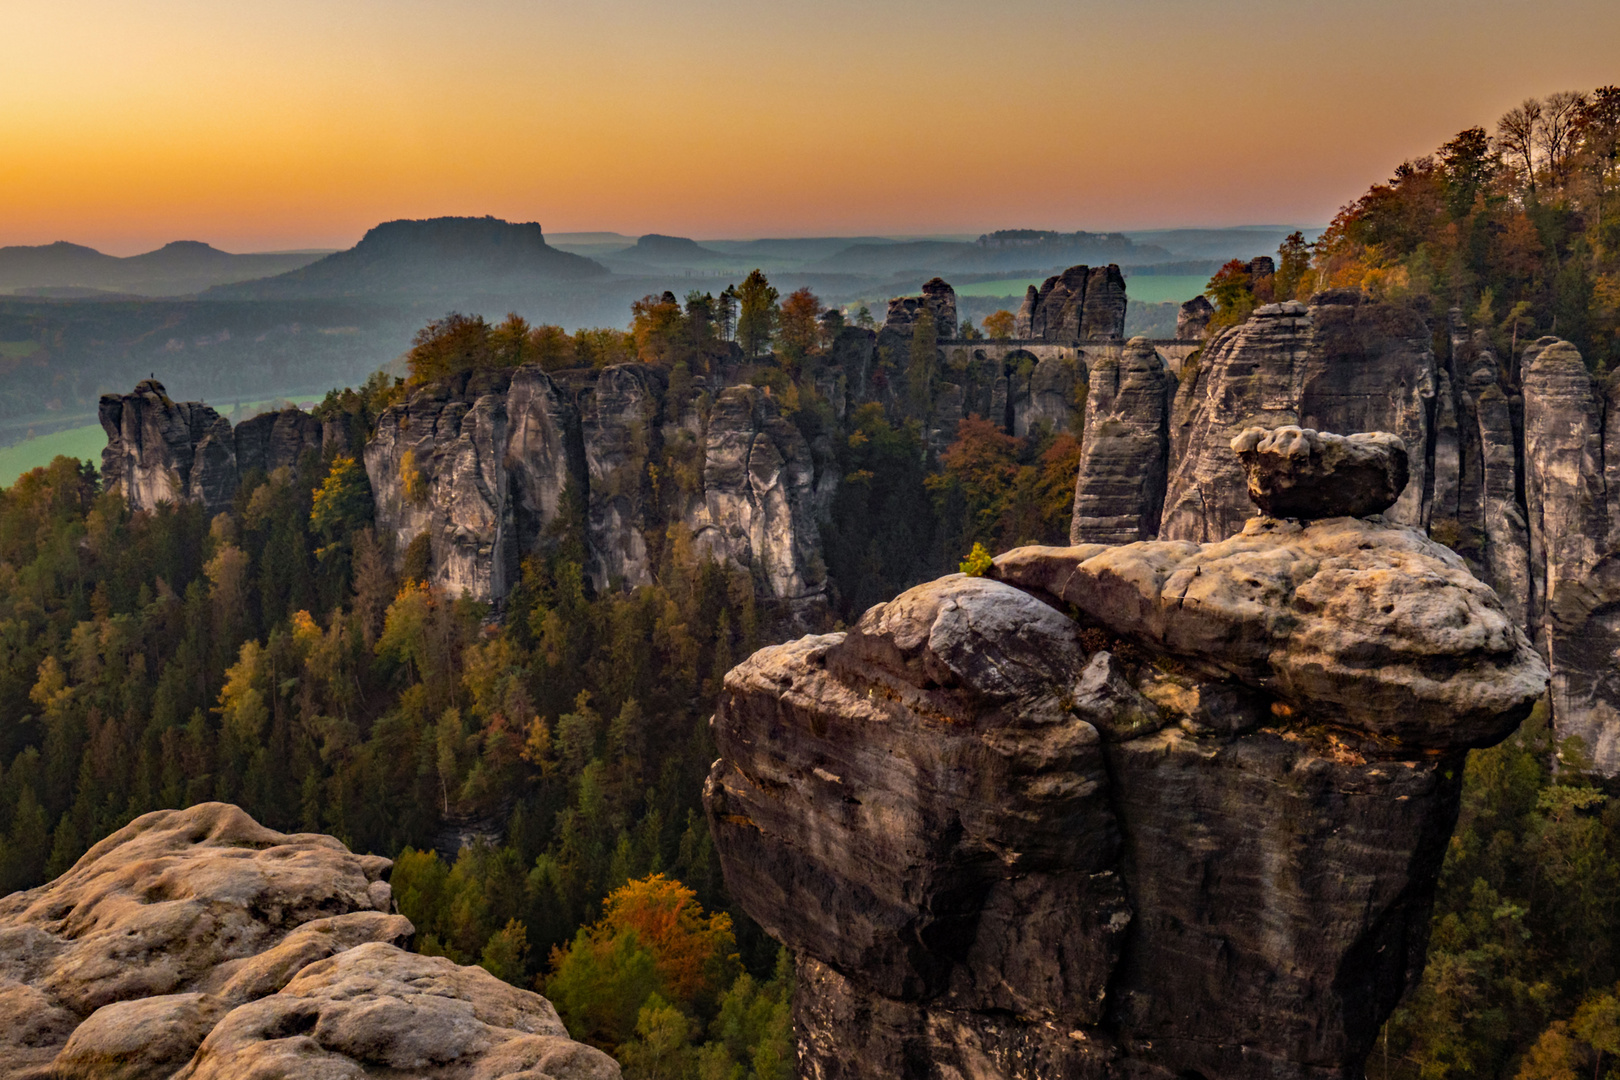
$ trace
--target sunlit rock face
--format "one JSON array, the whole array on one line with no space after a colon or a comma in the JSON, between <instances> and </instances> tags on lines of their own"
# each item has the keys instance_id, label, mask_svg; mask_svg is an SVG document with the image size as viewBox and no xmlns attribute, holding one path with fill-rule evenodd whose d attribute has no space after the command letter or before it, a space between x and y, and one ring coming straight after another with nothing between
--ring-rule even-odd
<instances>
[{"instance_id":1,"label":"sunlit rock face","mask_svg":"<svg viewBox=\"0 0 1620 1080\"><path fill-rule=\"evenodd\" d=\"M731 894L799 963L795 1005L802 1075L830 1077L1356 1078L1382 1021L1421 969L1434 886L1458 805L1464 751L1505 738L1546 688L1547 668L1496 596L1452 552L1408 527L1335 513L1356 489L1320 493L1318 521L1255 517L1218 542L1162 541L1014 549L984 579L952 574L869 610L852 630L763 649L728 675L713 727L719 754L704 795ZM1296 494L1324 469L1320 454L1278 454L1255 480L1262 500ZM1357 440L1387 463L1393 436ZM1302 434L1269 434L1275 450Z\"/></svg>"},{"instance_id":2,"label":"sunlit rock face","mask_svg":"<svg viewBox=\"0 0 1620 1080\"><path fill-rule=\"evenodd\" d=\"M330 835L279 833L261 826L234 805L211 803L144 815L91 848L67 873L47 885L0 899L0 1072L15 1080L175 1077L181 1080L426 1075L452 1080L502 1076L550 1076L560 1080L612 1080L620 1070L604 1053L571 1041L549 1002L474 968L402 951L414 932L411 922L394 912L385 857L354 855Z\"/></svg>"},{"instance_id":3,"label":"sunlit rock face","mask_svg":"<svg viewBox=\"0 0 1620 1080\"><path fill-rule=\"evenodd\" d=\"M825 595L827 582L815 517L815 471L811 448L795 427L778 415L762 391L749 385L723 389L710 408L705 434L701 496L693 498L683 520L698 551L719 561L748 566L765 582L771 595L796 603L816 602Z\"/></svg>"},{"instance_id":4,"label":"sunlit rock face","mask_svg":"<svg viewBox=\"0 0 1620 1080\"><path fill-rule=\"evenodd\" d=\"M650 365L635 364L551 377L537 367L456 376L425 385L383 413L364 455L380 528L401 554L419 537L427 536L435 582L480 599L500 599L515 582L521 561L558 528L582 528L588 562L585 569L596 590L644 585L656 579L647 536L668 513L690 534L694 551L749 571L761 592L795 610L825 605L826 581L815 507L831 498L831 485L818 483L815 454L799 430L782 419L767 395L750 385L719 389L705 409L697 408L695 387L689 400L673 401L669 377ZM674 452L675 475L656 476L666 448Z\"/></svg>"}]
</instances>

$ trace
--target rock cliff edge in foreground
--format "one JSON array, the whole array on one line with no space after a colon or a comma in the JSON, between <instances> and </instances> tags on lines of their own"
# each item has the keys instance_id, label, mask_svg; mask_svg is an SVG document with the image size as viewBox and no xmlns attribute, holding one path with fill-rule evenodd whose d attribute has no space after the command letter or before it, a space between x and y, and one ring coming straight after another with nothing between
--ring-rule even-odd
<instances>
[{"instance_id":1,"label":"rock cliff edge in foreground","mask_svg":"<svg viewBox=\"0 0 1620 1080\"><path fill-rule=\"evenodd\" d=\"M1343 484L1314 497L1315 520L1252 519L1238 536L1210 545L1179 541L1014 550L1000 557L990 578L945 577L869 610L853 630L762 650L729 674L714 726L720 752L704 796L732 896L798 959L797 1018L801 1074L816 1078L1356 1078L1382 1021L1421 969L1435 881L1457 811L1464 751L1505 738L1547 686L1547 668L1497 598L1454 554L1412 529L1338 514L1367 493ZM1277 454L1253 475L1261 499L1301 490L1322 453ZM1393 470L1393 439L1357 440L1375 459ZM1268 451L1307 437L1297 430L1271 438Z\"/></svg>"},{"instance_id":2,"label":"rock cliff edge in foreground","mask_svg":"<svg viewBox=\"0 0 1620 1080\"><path fill-rule=\"evenodd\" d=\"M0 899L0 1076L45 1080L356 1080L374 1076L429 1077L439 1080L616 1080L620 1070L610 1057L570 1039L549 1002L476 968L402 951L414 928L392 910L387 858L354 855L332 836L284 835L262 827L235 806L211 803L145 815L97 844L66 874L45 886Z\"/></svg>"}]
</instances>

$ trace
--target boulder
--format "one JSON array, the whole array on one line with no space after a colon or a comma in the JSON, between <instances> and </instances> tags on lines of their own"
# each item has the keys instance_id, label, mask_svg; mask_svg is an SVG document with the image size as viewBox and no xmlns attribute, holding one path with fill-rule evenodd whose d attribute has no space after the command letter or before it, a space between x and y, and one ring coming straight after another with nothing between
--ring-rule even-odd
<instances>
[{"instance_id":1,"label":"boulder","mask_svg":"<svg viewBox=\"0 0 1620 1080\"><path fill-rule=\"evenodd\" d=\"M1362 517L1382 512L1394 504L1408 483L1408 456L1404 444L1393 434L1378 432L1342 436L1289 425L1273 429L1248 428L1233 439L1231 447L1245 468L1249 498L1267 515L1280 518L1320 519L1345 516Z\"/></svg>"},{"instance_id":2,"label":"boulder","mask_svg":"<svg viewBox=\"0 0 1620 1080\"><path fill-rule=\"evenodd\" d=\"M17 1080L261 1076L365 1076L368 1069L437 1067L436 1077L512 1076L544 1059L565 1067L549 1071L555 1077L617 1077L617 1066L597 1051L571 1043L546 1000L500 982L481 970L403 952L414 928L392 909L387 858L354 855L329 835L279 833L263 827L235 806L211 803L145 815L92 847L67 873L47 885L0 899L0 1017L0 1072Z\"/></svg>"}]
</instances>

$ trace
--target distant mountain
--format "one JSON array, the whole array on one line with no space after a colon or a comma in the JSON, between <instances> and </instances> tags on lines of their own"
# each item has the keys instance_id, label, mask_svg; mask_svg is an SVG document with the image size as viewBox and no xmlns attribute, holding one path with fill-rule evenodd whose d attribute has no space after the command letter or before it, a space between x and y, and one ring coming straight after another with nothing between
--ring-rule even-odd
<instances>
[{"instance_id":1,"label":"distant mountain","mask_svg":"<svg viewBox=\"0 0 1620 1080\"><path fill-rule=\"evenodd\" d=\"M146 296L179 296L195 294L211 286L260 278L305 266L321 256L316 253L231 254L197 241L176 241L154 251L130 257L111 256L85 246L64 242L35 246L0 247L0 292L60 295L59 290L88 290Z\"/></svg>"},{"instance_id":2,"label":"distant mountain","mask_svg":"<svg viewBox=\"0 0 1620 1080\"><path fill-rule=\"evenodd\" d=\"M814 269L827 272L886 273L917 269L947 269L974 247L967 243L926 240L894 243L859 243L853 244L811 265Z\"/></svg>"},{"instance_id":3,"label":"distant mountain","mask_svg":"<svg viewBox=\"0 0 1620 1080\"><path fill-rule=\"evenodd\" d=\"M1278 247L1288 234L1299 228L1307 241L1314 241L1324 229L1320 227L1301 227L1288 225L1224 227L1220 228L1192 228L1134 231L1125 235L1138 244L1154 244L1167 249L1176 257L1227 260L1235 258L1245 260L1261 255L1275 255Z\"/></svg>"},{"instance_id":4,"label":"distant mountain","mask_svg":"<svg viewBox=\"0 0 1620 1080\"><path fill-rule=\"evenodd\" d=\"M384 222L370 230L354 248L327 256L303 268L268 279L208 290L209 299L304 299L371 296L394 298L502 294L607 276L609 270L593 260L548 246L539 223L513 223L487 216L482 218L456 217Z\"/></svg>"},{"instance_id":5,"label":"distant mountain","mask_svg":"<svg viewBox=\"0 0 1620 1080\"><path fill-rule=\"evenodd\" d=\"M1005 230L983 235L973 242L928 240L896 243L856 243L813 265L815 269L876 273L913 269L928 269L943 273L954 271L975 272L1064 267L1081 263L1134 265L1159 262L1171 254L1160 246L1139 244L1119 233L1066 233L1038 230Z\"/></svg>"},{"instance_id":6,"label":"distant mountain","mask_svg":"<svg viewBox=\"0 0 1620 1080\"><path fill-rule=\"evenodd\" d=\"M634 247L622 253L624 257L652 263L686 263L694 261L731 261L729 257L720 252L700 245L692 239L656 234L648 234L639 238Z\"/></svg>"}]
</instances>

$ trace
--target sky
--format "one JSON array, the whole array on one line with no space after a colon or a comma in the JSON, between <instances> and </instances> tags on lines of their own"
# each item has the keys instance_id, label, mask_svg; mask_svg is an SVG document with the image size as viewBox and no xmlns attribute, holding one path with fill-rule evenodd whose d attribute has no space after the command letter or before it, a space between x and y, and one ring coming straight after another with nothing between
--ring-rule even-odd
<instances>
[{"instance_id":1,"label":"sky","mask_svg":"<svg viewBox=\"0 0 1620 1080\"><path fill-rule=\"evenodd\" d=\"M803 0L780 4L703 0L0 0L0 245L73 241L123 255L190 238L235 251L348 247L379 220L467 214L540 222L549 233L595 230L719 237L969 233L1014 227L1100 230L1272 223L1319 224L1404 159L1427 152L1465 126L1486 125L1526 96L1620 82L1620 4L1612 0L926 0Z\"/></svg>"}]
</instances>

